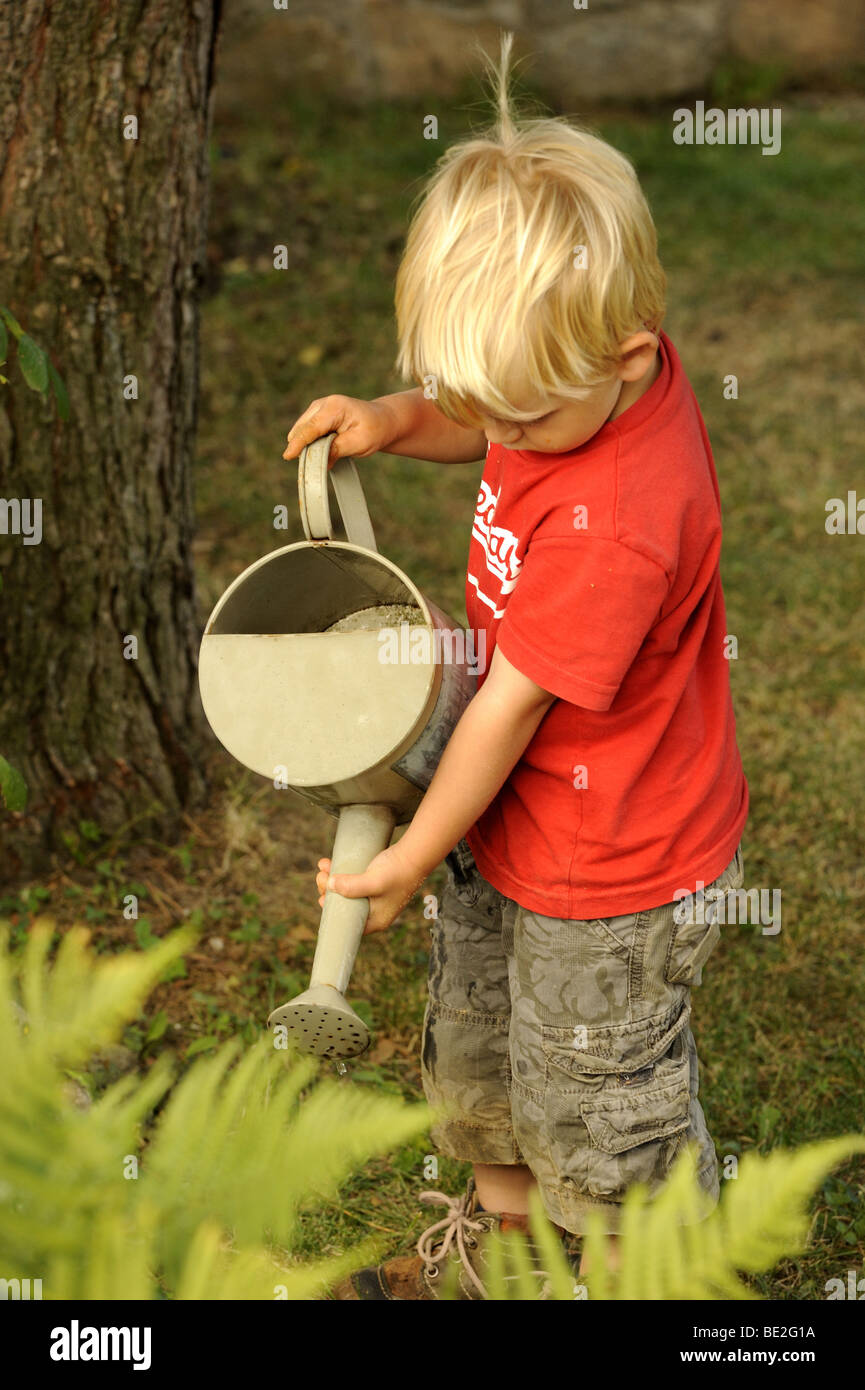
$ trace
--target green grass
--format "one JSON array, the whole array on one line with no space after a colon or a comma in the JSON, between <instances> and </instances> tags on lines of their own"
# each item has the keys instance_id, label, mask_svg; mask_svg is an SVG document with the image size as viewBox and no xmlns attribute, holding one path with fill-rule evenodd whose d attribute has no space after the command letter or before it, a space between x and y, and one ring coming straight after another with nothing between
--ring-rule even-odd
<instances>
[{"instance_id":1,"label":"green grass","mask_svg":"<svg viewBox=\"0 0 865 1390\"><path fill-rule=\"evenodd\" d=\"M777 938L733 926L712 958L694 1002L704 1107L721 1156L786 1146L862 1128L865 926L865 707L863 703L865 538L825 534L825 500L861 485L861 287L865 261L865 207L858 193L862 129L837 97L827 113L776 95L771 70L750 79L784 110L782 153L771 159L753 148L674 146L671 111L596 117L595 128L634 160L655 216L669 285L668 330L696 390L713 443L724 508L723 574L729 629L739 640L731 671L739 741L752 796L745 841L746 885L782 890L783 930ZM211 272L202 323L202 392L196 477L200 619L239 570L270 549L302 537L296 502L296 466L280 459L288 427L314 397L335 391L367 398L406 387L394 374L393 283L412 201L439 154L481 116L475 88L454 102L345 111L298 97L217 119L212 146ZM181 846L112 846L113 872L85 834L72 898L57 881L13 905L20 933L38 911L87 919L106 948L132 931L119 925L117 902L129 881L158 879L164 893L142 907L157 936L183 912L200 911L204 941L185 978L164 984L128 1040L144 1063L178 1029L180 1047L239 1031L251 1038L272 1007L306 985L318 912L313 883L315 858L331 851L333 821L290 795L280 795L214 752L221 779L211 809ZM480 465L454 468L378 455L359 464L380 549L462 621L464 568ZM342 1084L382 1085L412 1098L419 1093L417 1046L425 996L426 925L418 896L388 933L364 942L350 993L360 1013L403 1049L386 1058L351 1062ZM470 1168L440 1157L438 1180L423 1177L431 1143L423 1140L371 1166L347 1187L341 1205L308 1216L302 1253L324 1253L373 1230L390 1234L393 1252L403 1251L435 1217L416 1200L424 1185L457 1191ZM865 1166L858 1160L832 1176L819 1195L809 1253L752 1282L769 1299L822 1299L825 1281L865 1264ZM724 104L748 104L733 72L720 83ZM421 139L422 117L440 111L440 141ZM273 507L287 505L291 530L273 531ZM289 247L288 269L271 269L275 244ZM723 377L738 376L739 400L723 399ZM222 957L206 944L214 935L225 942ZM441 868L425 889L441 891Z\"/></svg>"}]
</instances>

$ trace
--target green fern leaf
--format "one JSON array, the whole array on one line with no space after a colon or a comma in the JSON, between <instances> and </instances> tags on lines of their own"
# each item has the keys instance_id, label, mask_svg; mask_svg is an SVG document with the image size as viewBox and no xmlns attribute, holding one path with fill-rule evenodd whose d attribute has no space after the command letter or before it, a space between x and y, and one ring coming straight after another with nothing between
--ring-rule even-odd
<instances>
[{"instance_id":1,"label":"green fern leaf","mask_svg":"<svg viewBox=\"0 0 865 1390\"><path fill-rule=\"evenodd\" d=\"M54 925L42 919L33 924L22 952L10 954L8 924L0 924L0 1042L4 1063L0 1095L0 1262L13 1278L41 1278L45 1299L191 1298L224 1299L320 1298L333 1282L378 1256L378 1244L367 1242L329 1260L300 1264L290 1254L299 1207L337 1195L340 1183L360 1162L428 1129L429 1110L315 1078L318 1062L277 1053L266 1036L245 1052L237 1039L194 1063L176 1084L173 1056L163 1052L145 1077L125 1075L83 1110L70 1101L67 1071L85 1071L88 1058L133 1019L166 968L197 936L187 928L143 951L105 959L88 951L88 932L76 927L62 935L54 960L49 960ZM157 1120L152 1111L170 1092Z\"/></svg>"},{"instance_id":2,"label":"green fern leaf","mask_svg":"<svg viewBox=\"0 0 865 1390\"><path fill-rule=\"evenodd\" d=\"M803 1146L799 1150L745 1155L739 1166L739 1177L726 1183L719 1203L707 1213L705 1195L697 1184L696 1155L692 1145L684 1150L661 1193L651 1201L644 1186L638 1184L629 1190L622 1205L616 1272L609 1269L609 1245L600 1215L591 1214L583 1247L589 1271L584 1280L591 1300L755 1300L759 1298L738 1275L770 1271L780 1260L800 1253L805 1246L810 1222L807 1203L834 1166L856 1153L865 1152L865 1135L852 1134ZM536 1200L530 1217L534 1239L544 1247L546 1268L551 1277L550 1298L572 1298L575 1277ZM526 1283L502 1277L504 1254L493 1237L490 1254L493 1275L488 1286L491 1298L507 1299L526 1296L515 1291Z\"/></svg>"}]
</instances>

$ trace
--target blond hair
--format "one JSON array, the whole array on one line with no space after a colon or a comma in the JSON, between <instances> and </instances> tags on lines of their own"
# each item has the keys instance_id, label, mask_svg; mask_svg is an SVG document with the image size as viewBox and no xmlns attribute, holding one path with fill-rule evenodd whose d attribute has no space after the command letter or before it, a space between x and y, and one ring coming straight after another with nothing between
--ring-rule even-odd
<instances>
[{"instance_id":1,"label":"blond hair","mask_svg":"<svg viewBox=\"0 0 865 1390\"><path fill-rule=\"evenodd\" d=\"M513 33L502 35L500 64L494 74L497 121L491 130L452 145L440 159L413 216L397 277L395 302L399 348L395 370L422 385L434 380L433 392L443 413L467 425L478 426L477 407L497 418L524 420L537 411L517 409L507 393L528 386L538 395L581 399L589 387L612 376L620 360L619 343L644 325L659 331L664 313L665 276L657 256L657 236L650 212L630 161L595 134L560 117L542 117L516 122L509 94L509 64Z\"/></svg>"}]
</instances>

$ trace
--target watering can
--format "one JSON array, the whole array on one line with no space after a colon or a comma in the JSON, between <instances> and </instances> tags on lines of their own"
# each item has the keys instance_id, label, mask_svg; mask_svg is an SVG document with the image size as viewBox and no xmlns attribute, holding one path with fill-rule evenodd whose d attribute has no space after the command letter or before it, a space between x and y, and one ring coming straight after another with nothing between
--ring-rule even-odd
<instances>
[{"instance_id":1,"label":"watering can","mask_svg":"<svg viewBox=\"0 0 865 1390\"><path fill-rule=\"evenodd\" d=\"M298 477L300 511L306 540L270 552L243 571L220 597L206 625L199 654L199 686L205 714L217 738L239 762L282 787L289 787L337 818L331 868L333 874L365 872L373 858L388 846L394 828L411 820L455 726L477 687L477 662L464 630L436 606L395 564L378 552L355 462L346 456L327 469L332 433L309 444L299 455ZM344 998L369 911L369 899L348 899L330 891L325 894L309 990L270 1013L268 1027L282 1026L298 1049L321 1056L359 1056L370 1045L369 1029ZM330 477L348 540L334 539L328 496Z\"/></svg>"}]
</instances>

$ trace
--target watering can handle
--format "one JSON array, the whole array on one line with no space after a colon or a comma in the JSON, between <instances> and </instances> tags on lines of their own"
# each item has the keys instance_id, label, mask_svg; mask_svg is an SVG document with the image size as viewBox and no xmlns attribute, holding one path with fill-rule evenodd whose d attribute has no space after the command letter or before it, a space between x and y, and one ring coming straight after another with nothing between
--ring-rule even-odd
<instances>
[{"instance_id":1,"label":"watering can handle","mask_svg":"<svg viewBox=\"0 0 865 1390\"><path fill-rule=\"evenodd\" d=\"M300 511L305 535L308 540L334 540L327 489L328 473L332 479L339 507L349 543L377 552L373 529L355 463L350 457L342 457L328 470L330 445L336 434L332 432L306 445L299 455L298 482Z\"/></svg>"}]
</instances>

